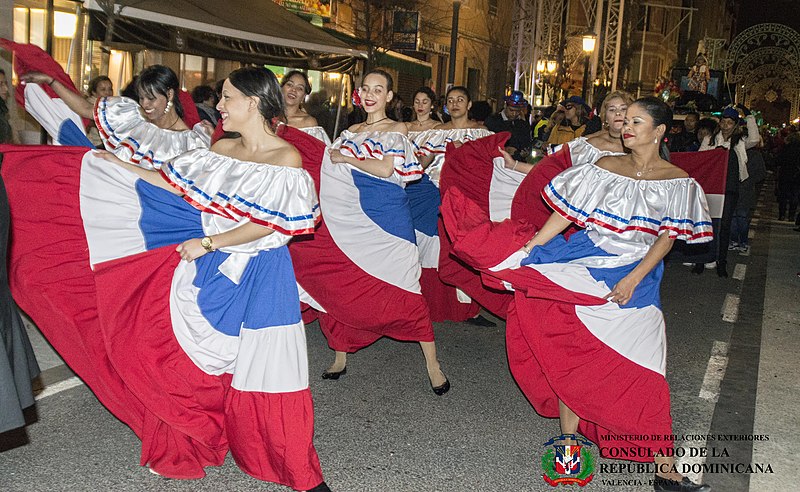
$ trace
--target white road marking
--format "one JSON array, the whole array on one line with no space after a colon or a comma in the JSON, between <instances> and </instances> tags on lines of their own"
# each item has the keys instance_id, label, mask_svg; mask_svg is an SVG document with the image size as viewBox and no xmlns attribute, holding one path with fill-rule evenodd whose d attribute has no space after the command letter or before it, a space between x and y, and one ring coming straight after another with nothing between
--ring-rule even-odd
<instances>
[{"instance_id":1,"label":"white road marking","mask_svg":"<svg viewBox=\"0 0 800 492\"><path fill-rule=\"evenodd\" d=\"M746 270L747 266L746 264L736 264L734 268L734 271L732 277L734 279L742 281L745 279Z\"/></svg>"},{"instance_id":2,"label":"white road marking","mask_svg":"<svg viewBox=\"0 0 800 492\"><path fill-rule=\"evenodd\" d=\"M752 239L755 238L756 234L756 230L751 228L748 233L748 239Z\"/></svg>"},{"instance_id":3,"label":"white road marking","mask_svg":"<svg viewBox=\"0 0 800 492\"><path fill-rule=\"evenodd\" d=\"M713 346L700 392L699 397L715 404L718 400L721 382L724 376L727 367L728 359L727 355L729 344L725 342L715 341ZM706 462L706 456L692 456L688 453L683 456L676 459L679 470L683 470L685 465L687 470L691 470L694 465L700 465L693 469L702 469L702 465ZM703 472L695 473L689 471L686 475L692 480L698 483L702 483L703 479ZM698 434L705 435L709 433L711 422L709 420L707 425L703 424L703 428L696 429ZM688 442L683 444L693 447L697 447L699 442ZM713 407L710 415L713 415Z\"/></svg>"},{"instance_id":4,"label":"white road marking","mask_svg":"<svg viewBox=\"0 0 800 492\"><path fill-rule=\"evenodd\" d=\"M712 351L699 395L700 398L714 402L718 401L720 384L724 376L728 361L727 353L728 349L728 343L715 340Z\"/></svg>"},{"instance_id":5,"label":"white road marking","mask_svg":"<svg viewBox=\"0 0 800 492\"><path fill-rule=\"evenodd\" d=\"M55 383L44 388L42 392L35 396L35 400L40 400L44 398L83 384L83 382L76 376L74 376L65 380Z\"/></svg>"},{"instance_id":6,"label":"white road marking","mask_svg":"<svg viewBox=\"0 0 800 492\"><path fill-rule=\"evenodd\" d=\"M738 295L734 294L727 294L722 308L722 319L727 322L734 323L737 321L738 315L739 303L740 299Z\"/></svg>"}]
</instances>

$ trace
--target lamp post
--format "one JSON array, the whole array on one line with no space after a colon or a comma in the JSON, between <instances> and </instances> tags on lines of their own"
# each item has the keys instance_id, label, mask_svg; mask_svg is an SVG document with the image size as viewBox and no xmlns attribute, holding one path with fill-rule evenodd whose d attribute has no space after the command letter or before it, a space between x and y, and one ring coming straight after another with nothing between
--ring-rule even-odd
<instances>
[{"instance_id":1,"label":"lamp post","mask_svg":"<svg viewBox=\"0 0 800 492\"><path fill-rule=\"evenodd\" d=\"M596 41L596 35L590 32L582 36L582 48L585 54L584 69L582 89L582 97L584 101L588 103L587 96L589 85L589 70L590 58L595 49Z\"/></svg>"},{"instance_id":2,"label":"lamp post","mask_svg":"<svg viewBox=\"0 0 800 492\"><path fill-rule=\"evenodd\" d=\"M547 105L548 89L548 81L549 77L556 72L557 66L557 61L554 56L549 54L544 56L544 58L538 60L536 67L537 73L543 74L542 79L543 90L542 105Z\"/></svg>"},{"instance_id":3,"label":"lamp post","mask_svg":"<svg viewBox=\"0 0 800 492\"><path fill-rule=\"evenodd\" d=\"M461 0L454 0L453 4L453 8L451 32L451 36L449 56L448 76L447 81L448 87L455 85L456 55L457 50L458 32L459 15L461 4Z\"/></svg>"}]
</instances>

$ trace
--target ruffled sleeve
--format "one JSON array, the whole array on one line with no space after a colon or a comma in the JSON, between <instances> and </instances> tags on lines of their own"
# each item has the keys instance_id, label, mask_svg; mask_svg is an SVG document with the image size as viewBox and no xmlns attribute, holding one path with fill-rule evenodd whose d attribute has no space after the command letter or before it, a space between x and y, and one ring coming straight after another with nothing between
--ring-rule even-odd
<instances>
[{"instance_id":1,"label":"ruffled sleeve","mask_svg":"<svg viewBox=\"0 0 800 492\"><path fill-rule=\"evenodd\" d=\"M121 159L148 169L160 169L165 161L188 151L200 148L208 148L209 140L196 130L174 131L162 129L146 120L141 114L139 105L131 99L123 97L107 97L98 99L94 111L94 120L106 149L112 152Z\"/></svg>"},{"instance_id":2,"label":"ruffled sleeve","mask_svg":"<svg viewBox=\"0 0 800 492\"><path fill-rule=\"evenodd\" d=\"M405 135L395 132L369 132L353 133L346 130L341 135L331 146L335 149L340 149L344 154L352 156L360 160L392 158L395 174L400 180L406 182L419 180L423 173L423 168L416 158L414 146Z\"/></svg>"},{"instance_id":3,"label":"ruffled sleeve","mask_svg":"<svg viewBox=\"0 0 800 492\"><path fill-rule=\"evenodd\" d=\"M684 185L675 187L667 205L659 230L659 234L668 233L672 238L690 243L701 243L711 241L713 237L712 221L710 215L705 193L700 185L693 178L686 178Z\"/></svg>"},{"instance_id":4,"label":"ruffled sleeve","mask_svg":"<svg viewBox=\"0 0 800 492\"><path fill-rule=\"evenodd\" d=\"M413 141L417 156L422 156L434 154L441 154L445 153L447 144L455 141L468 142L494 134L490 130L476 128L443 130L436 128L417 133Z\"/></svg>"},{"instance_id":5,"label":"ruffled sleeve","mask_svg":"<svg viewBox=\"0 0 800 492\"><path fill-rule=\"evenodd\" d=\"M554 178L545 188L542 193L543 198L556 212L581 227L590 226L601 235L622 237L625 241L651 243L661 234L668 233L670 237L692 243L709 242L713 237L710 215L703 190L693 178L679 178L663 180L638 180L616 174L592 164L570 167Z\"/></svg>"},{"instance_id":6,"label":"ruffled sleeve","mask_svg":"<svg viewBox=\"0 0 800 492\"><path fill-rule=\"evenodd\" d=\"M236 220L242 217L286 235L297 235L313 233L315 225L320 217L319 203L311 176L304 169L241 161L203 149L191 151L169 161L161 169L161 174L169 183L184 193L184 198L201 211L217 214Z\"/></svg>"}]
</instances>

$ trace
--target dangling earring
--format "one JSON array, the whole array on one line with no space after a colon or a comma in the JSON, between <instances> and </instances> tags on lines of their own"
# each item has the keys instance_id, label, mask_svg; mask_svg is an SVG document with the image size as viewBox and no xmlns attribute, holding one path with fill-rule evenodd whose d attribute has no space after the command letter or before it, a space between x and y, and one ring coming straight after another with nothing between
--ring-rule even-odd
<instances>
[{"instance_id":1,"label":"dangling earring","mask_svg":"<svg viewBox=\"0 0 800 492\"><path fill-rule=\"evenodd\" d=\"M658 144L659 143L659 139L657 138L654 140L654 144Z\"/></svg>"},{"instance_id":2,"label":"dangling earring","mask_svg":"<svg viewBox=\"0 0 800 492\"><path fill-rule=\"evenodd\" d=\"M165 108L164 113L165 114L169 113L173 105L173 104L172 100L169 100Z\"/></svg>"}]
</instances>

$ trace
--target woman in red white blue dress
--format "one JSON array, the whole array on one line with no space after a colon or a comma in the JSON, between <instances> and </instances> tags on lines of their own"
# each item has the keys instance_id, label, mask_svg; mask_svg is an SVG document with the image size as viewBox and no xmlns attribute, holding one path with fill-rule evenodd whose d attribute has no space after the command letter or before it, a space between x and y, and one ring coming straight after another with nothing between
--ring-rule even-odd
<instances>
[{"instance_id":1,"label":"woman in red white blue dress","mask_svg":"<svg viewBox=\"0 0 800 492\"><path fill-rule=\"evenodd\" d=\"M217 141L212 150L196 149L164 162L158 172L124 162L107 151L91 151L81 157L79 175L80 215L84 235L70 239L76 249L85 244L95 288L95 304L107 357L127 393L134 418L124 419L142 440L141 465L164 477L187 479L204 477L206 466L221 466L229 450L240 468L254 478L286 485L296 490L327 490L313 443L314 412L309 386L305 335L293 267L286 245L293 236L312 233L320 213L313 180L301 166L300 153L275 133L271 123L282 115L283 105L279 85L271 71L261 68L242 68L231 73L224 85L219 108L225 130L239 133L239 137ZM31 260L21 251L17 261ZM61 290L69 291L72 283L64 283Z\"/></svg>"},{"instance_id":2,"label":"woman in red white blue dress","mask_svg":"<svg viewBox=\"0 0 800 492\"><path fill-rule=\"evenodd\" d=\"M320 200L324 221L313 241L308 242L306 261L298 261L298 282L310 298L305 300L317 310L322 330L335 353L335 362L321 375L325 379L337 379L346 372L347 354L358 351L385 336L398 340L419 342L424 355L430 384L435 394L442 395L449 390L450 385L437 360L433 328L428 308L420 288L420 262L408 200L404 188L406 183L420 179L423 171L415 157L413 146L406 136L406 125L390 120L386 115L386 105L393 98L392 77L383 70L374 70L365 75L358 93L368 119L348 129L331 145L322 162L320 185ZM323 237L336 245L316 255L309 249L324 244Z\"/></svg>"},{"instance_id":3,"label":"woman in red white blue dress","mask_svg":"<svg viewBox=\"0 0 800 492\"><path fill-rule=\"evenodd\" d=\"M665 378L666 350L664 318L660 308L659 290L663 269L662 260L676 239L702 243L711 240L711 223L704 193L696 181L658 155L672 118L671 110L659 99L645 97L628 107L622 138L631 154L605 157L593 164L574 166L555 177L541 193L554 212L532 239L533 226L510 221L497 224L489 222L481 210L455 190L445 196L442 214L454 237L454 250L499 285L513 286L515 293L507 324L509 361L514 377L539 414L559 418L563 435L580 432L606 450L613 447L639 450L631 460L656 462L655 491L707 491L709 486L693 484L674 468L669 386ZM583 229L566 238L559 234L573 223Z\"/></svg>"},{"instance_id":4,"label":"woman in red white blue dress","mask_svg":"<svg viewBox=\"0 0 800 492\"><path fill-rule=\"evenodd\" d=\"M93 120L106 149L121 159L148 169L159 169L166 160L190 150L209 147L211 130L199 123L190 128L187 124L189 111L198 114L190 98L191 107L184 108L180 97L185 93L180 88L177 75L168 67L161 65L152 65L143 70L136 79L136 89L139 95L139 101L119 96L101 97L93 104L66 86L51 74L28 72L20 77L23 82L49 86L69 108L80 117Z\"/></svg>"}]
</instances>

